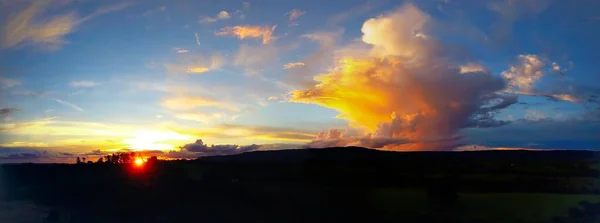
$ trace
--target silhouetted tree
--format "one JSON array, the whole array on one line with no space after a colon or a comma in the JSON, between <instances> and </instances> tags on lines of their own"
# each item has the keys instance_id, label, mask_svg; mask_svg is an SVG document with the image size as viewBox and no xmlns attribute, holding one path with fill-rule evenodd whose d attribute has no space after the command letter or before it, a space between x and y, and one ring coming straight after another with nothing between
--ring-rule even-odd
<instances>
[{"instance_id":1,"label":"silhouetted tree","mask_svg":"<svg viewBox=\"0 0 600 223\"><path fill-rule=\"evenodd\" d=\"M95 162L98 163L104 163L103 157L101 157Z\"/></svg>"},{"instance_id":2,"label":"silhouetted tree","mask_svg":"<svg viewBox=\"0 0 600 223\"><path fill-rule=\"evenodd\" d=\"M83 163L87 162L86 161L86 157L83 157L82 160Z\"/></svg>"},{"instance_id":3,"label":"silhouetted tree","mask_svg":"<svg viewBox=\"0 0 600 223\"><path fill-rule=\"evenodd\" d=\"M157 162L158 160L156 156L152 156L148 159L147 163L152 164L158 163Z\"/></svg>"},{"instance_id":4,"label":"silhouetted tree","mask_svg":"<svg viewBox=\"0 0 600 223\"><path fill-rule=\"evenodd\" d=\"M93 164L93 161L87 161L87 164Z\"/></svg>"},{"instance_id":5,"label":"silhouetted tree","mask_svg":"<svg viewBox=\"0 0 600 223\"><path fill-rule=\"evenodd\" d=\"M80 157L77 157L76 159L76 163L79 164L81 164L82 163Z\"/></svg>"}]
</instances>

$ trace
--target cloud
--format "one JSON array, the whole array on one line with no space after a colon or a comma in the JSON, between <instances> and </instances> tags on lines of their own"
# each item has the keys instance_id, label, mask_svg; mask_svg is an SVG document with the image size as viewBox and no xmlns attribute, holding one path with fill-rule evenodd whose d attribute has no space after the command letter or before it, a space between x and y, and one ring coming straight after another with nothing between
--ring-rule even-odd
<instances>
[{"instance_id":1,"label":"cloud","mask_svg":"<svg viewBox=\"0 0 600 223\"><path fill-rule=\"evenodd\" d=\"M340 39L344 32L343 30L336 30L338 31L316 32L303 35L300 37L319 43L319 49L302 60L305 65L303 66L298 66L293 69L287 69L286 75L281 81L290 86L308 87L312 86L316 83L313 79L313 74L326 71L331 62L334 61L335 53L337 45L336 42Z\"/></svg>"},{"instance_id":2,"label":"cloud","mask_svg":"<svg viewBox=\"0 0 600 223\"><path fill-rule=\"evenodd\" d=\"M175 48L175 52L178 53L189 53L190 51L186 49L179 48Z\"/></svg>"},{"instance_id":3,"label":"cloud","mask_svg":"<svg viewBox=\"0 0 600 223\"><path fill-rule=\"evenodd\" d=\"M20 111L20 109L14 108L1 108L0 111L0 120L5 120L15 113L19 111Z\"/></svg>"},{"instance_id":4,"label":"cloud","mask_svg":"<svg viewBox=\"0 0 600 223\"><path fill-rule=\"evenodd\" d=\"M289 15L289 19L290 21L294 20L298 18L306 13L305 11L301 11L297 9L293 9L293 10L285 14L288 15Z\"/></svg>"},{"instance_id":5,"label":"cloud","mask_svg":"<svg viewBox=\"0 0 600 223\"><path fill-rule=\"evenodd\" d=\"M465 65L462 65L458 68L460 68L460 73L480 72L487 72L486 68L483 65L475 63L469 63Z\"/></svg>"},{"instance_id":6,"label":"cloud","mask_svg":"<svg viewBox=\"0 0 600 223\"><path fill-rule=\"evenodd\" d=\"M293 62L285 64L283 68L286 69L290 69L298 67L305 66L305 63L301 62Z\"/></svg>"},{"instance_id":7,"label":"cloud","mask_svg":"<svg viewBox=\"0 0 600 223\"><path fill-rule=\"evenodd\" d=\"M55 98L51 98L51 100L57 101L56 102L71 108L75 110L77 110L81 112L82 112L85 110L80 107L72 103L59 99Z\"/></svg>"},{"instance_id":8,"label":"cloud","mask_svg":"<svg viewBox=\"0 0 600 223\"><path fill-rule=\"evenodd\" d=\"M174 117L180 119L185 120L196 121L205 123L209 123L216 119L220 119L224 116L220 113L207 114L202 112L189 112L185 113L175 114Z\"/></svg>"},{"instance_id":9,"label":"cloud","mask_svg":"<svg viewBox=\"0 0 600 223\"><path fill-rule=\"evenodd\" d=\"M432 18L411 4L407 4L395 11L366 21L362 28L363 35L362 41L373 46L361 55L356 53L338 61L330 72L314 77L318 83L308 89L291 91L290 101L294 102L315 104L336 110L341 113L338 117L349 121L351 126L362 128L372 134L359 142L363 142L371 146L378 145L380 141L391 141L397 144L412 143L411 148L419 148L437 146L445 149L453 140L460 129L471 127L485 127L506 124L494 119L494 113L517 102L497 93L506 87L504 80L485 71L461 73L457 65L453 64L440 55L451 55L452 52L442 52L446 49L431 38L424 39L414 34L427 32L427 24ZM386 148L394 148L393 143Z\"/></svg>"},{"instance_id":10,"label":"cloud","mask_svg":"<svg viewBox=\"0 0 600 223\"><path fill-rule=\"evenodd\" d=\"M209 56L193 53L180 53L176 62L164 64L164 66L168 74L172 75L183 74L200 74L208 72L212 70L218 70L224 65L225 61L224 57L219 53L214 53Z\"/></svg>"},{"instance_id":11,"label":"cloud","mask_svg":"<svg viewBox=\"0 0 600 223\"><path fill-rule=\"evenodd\" d=\"M212 23L216 22L220 20L226 20L231 18L230 14L226 11L221 11L215 16L214 17L206 16L199 21L201 23Z\"/></svg>"},{"instance_id":12,"label":"cloud","mask_svg":"<svg viewBox=\"0 0 600 223\"><path fill-rule=\"evenodd\" d=\"M56 98L49 95L48 93L44 92L35 92L27 91L25 92L17 92L14 94L18 95L34 97L39 98L43 98L51 100L63 105L82 112L85 110L74 104L61 99Z\"/></svg>"},{"instance_id":13,"label":"cloud","mask_svg":"<svg viewBox=\"0 0 600 223\"><path fill-rule=\"evenodd\" d=\"M252 151L256 150L260 148L260 146L255 144L244 146L226 144L220 145L210 145L205 144L200 138L194 143L187 144L181 147L181 149L191 152L200 153L204 155L225 155L241 153Z\"/></svg>"},{"instance_id":14,"label":"cloud","mask_svg":"<svg viewBox=\"0 0 600 223\"><path fill-rule=\"evenodd\" d=\"M501 72L502 76L508 81L508 88L504 91L514 94L545 97L551 100L560 101L576 102L577 103L585 101L585 98L589 96L590 92L580 90L568 84L568 80L565 80L564 71L566 70L561 70L560 65L555 62L551 62L547 59L533 54L523 54L517 56L517 60L514 64L510 65L508 70ZM550 75L549 71L558 72L559 75ZM545 85L541 85L542 81Z\"/></svg>"},{"instance_id":15,"label":"cloud","mask_svg":"<svg viewBox=\"0 0 600 223\"><path fill-rule=\"evenodd\" d=\"M187 135L194 135L199 137L208 138L231 139L237 139L244 138L256 140L276 140L281 141L304 142L308 142L314 139L316 134L310 131L289 128L266 126L239 125L227 124L220 124L212 127L200 129L189 129L191 130L180 129L177 131Z\"/></svg>"},{"instance_id":16,"label":"cloud","mask_svg":"<svg viewBox=\"0 0 600 223\"><path fill-rule=\"evenodd\" d=\"M253 46L242 44L237 51L234 56L234 65L244 68L246 74L250 75L254 75L260 73L268 65L274 63L278 58L277 56L280 50L274 46Z\"/></svg>"},{"instance_id":17,"label":"cloud","mask_svg":"<svg viewBox=\"0 0 600 223\"><path fill-rule=\"evenodd\" d=\"M200 40L199 36L197 32L194 33L194 34L196 42L197 45L200 46Z\"/></svg>"},{"instance_id":18,"label":"cloud","mask_svg":"<svg viewBox=\"0 0 600 223\"><path fill-rule=\"evenodd\" d=\"M5 49L27 44L35 45L48 50L56 50L66 43L65 36L75 31L78 26L87 21L100 15L124 9L129 4L120 4L103 7L98 9L91 14L82 18L78 18L75 13L71 12L66 14L58 15L48 18L43 17L42 13L49 10L52 6L51 1L31 1L31 3L20 11L9 15L5 22L0 29L0 48Z\"/></svg>"},{"instance_id":19,"label":"cloud","mask_svg":"<svg viewBox=\"0 0 600 223\"><path fill-rule=\"evenodd\" d=\"M215 35L220 36L236 36L240 39L253 38L262 39L262 44L267 44L271 42L277 38L273 36L274 29L278 26L232 26L234 27L223 27L220 31L215 33Z\"/></svg>"},{"instance_id":20,"label":"cloud","mask_svg":"<svg viewBox=\"0 0 600 223\"><path fill-rule=\"evenodd\" d=\"M351 18L352 17L360 16L386 4L388 0L371 0L367 1L363 4L353 7L349 10L332 16L332 17L328 19L327 24L331 26L336 26Z\"/></svg>"},{"instance_id":21,"label":"cloud","mask_svg":"<svg viewBox=\"0 0 600 223\"><path fill-rule=\"evenodd\" d=\"M82 80L84 81L73 81L68 84L73 87L80 88L94 87L99 85L101 84L93 81Z\"/></svg>"},{"instance_id":22,"label":"cloud","mask_svg":"<svg viewBox=\"0 0 600 223\"><path fill-rule=\"evenodd\" d=\"M161 105L166 108L174 110L183 111L188 111L203 107L212 107L222 109L227 111L236 112L240 110L237 106L215 99L208 97L197 96L181 95L177 95L175 96L171 96L166 98L162 100Z\"/></svg>"},{"instance_id":23,"label":"cloud","mask_svg":"<svg viewBox=\"0 0 600 223\"><path fill-rule=\"evenodd\" d=\"M0 77L0 89L5 89L21 85L21 82L17 80L6 78Z\"/></svg>"},{"instance_id":24,"label":"cloud","mask_svg":"<svg viewBox=\"0 0 600 223\"><path fill-rule=\"evenodd\" d=\"M509 70L502 72L502 76L509 81L509 86L508 91L513 93L524 94L533 94L533 88L534 84L542 78L544 69L544 62L538 56L534 55L519 55L518 57L519 63L516 65L510 66Z\"/></svg>"}]
</instances>

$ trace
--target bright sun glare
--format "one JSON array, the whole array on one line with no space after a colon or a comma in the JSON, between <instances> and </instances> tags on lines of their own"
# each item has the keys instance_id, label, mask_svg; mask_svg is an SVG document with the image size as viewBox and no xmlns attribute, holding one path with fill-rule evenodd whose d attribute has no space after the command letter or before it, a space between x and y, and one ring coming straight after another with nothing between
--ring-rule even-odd
<instances>
[{"instance_id":1,"label":"bright sun glare","mask_svg":"<svg viewBox=\"0 0 600 223\"><path fill-rule=\"evenodd\" d=\"M192 136L177 133L172 131L153 131L143 130L136 132L134 138L125 139L123 142L129 145L132 149L137 150L172 150L173 146L164 142L172 140L187 140L193 137Z\"/></svg>"},{"instance_id":2,"label":"bright sun glare","mask_svg":"<svg viewBox=\"0 0 600 223\"><path fill-rule=\"evenodd\" d=\"M143 159L138 157L138 158L135 159L134 164L139 167L143 165L144 164L144 160Z\"/></svg>"}]
</instances>

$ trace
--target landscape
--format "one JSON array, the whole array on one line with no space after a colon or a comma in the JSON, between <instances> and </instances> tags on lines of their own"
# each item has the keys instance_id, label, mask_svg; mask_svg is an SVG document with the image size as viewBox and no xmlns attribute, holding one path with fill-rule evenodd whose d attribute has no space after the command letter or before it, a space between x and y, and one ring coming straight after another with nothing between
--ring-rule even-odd
<instances>
[{"instance_id":1,"label":"landscape","mask_svg":"<svg viewBox=\"0 0 600 223\"><path fill-rule=\"evenodd\" d=\"M0 223L161 222L510 222L521 223L600 222L600 62L600 1L517 0L168 0L0 0Z\"/></svg>"}]
</instances>

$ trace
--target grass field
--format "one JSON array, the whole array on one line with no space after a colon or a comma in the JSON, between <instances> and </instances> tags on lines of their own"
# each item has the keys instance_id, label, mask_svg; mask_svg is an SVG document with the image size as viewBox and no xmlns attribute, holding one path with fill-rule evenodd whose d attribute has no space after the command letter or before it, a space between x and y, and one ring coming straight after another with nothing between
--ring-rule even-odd
<instances>
[{"instance_id":1,"label":"grass field","mask_svg":"<svg viewBox=\"0 0 600 223\"><path fill-rule=\"evenodd\" d=\"M523 193L460 193L456 206L455 213L462 222L551 222L553 217L562 216L566 216L570 208L578 206L581 201L600 202L600 195L579 195L557 194ZM384 211L385 214L391 216L403 215L407 213L426 213L428 209L427 206L427 196L424 190L414 189L402 189L387 188L377 190L373 192L373 201L376 206Z\"/></svg>"}]
</instances>

